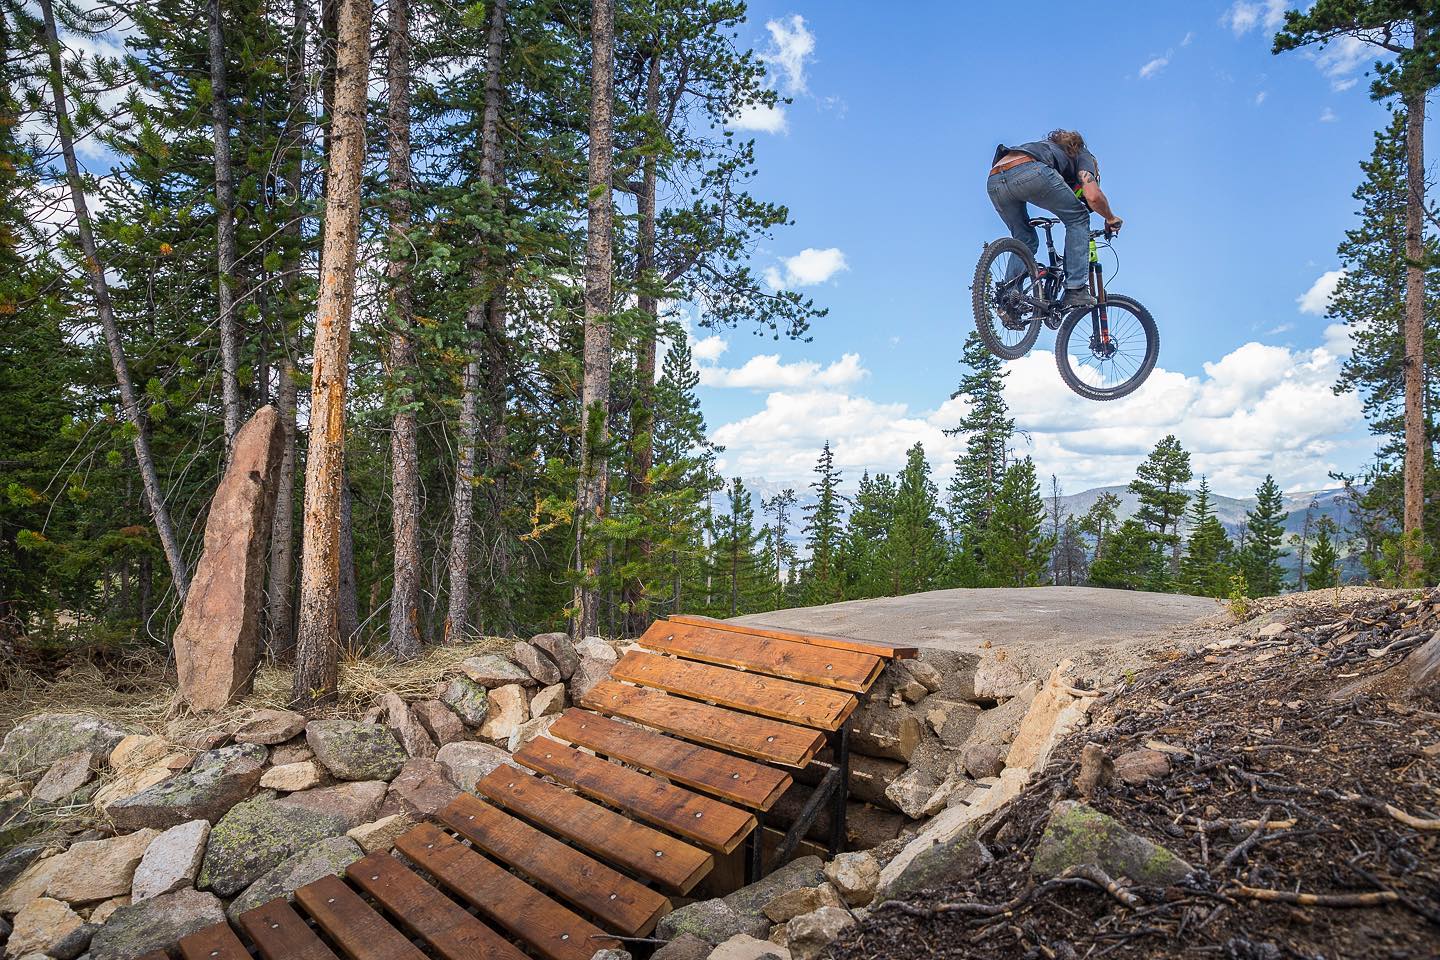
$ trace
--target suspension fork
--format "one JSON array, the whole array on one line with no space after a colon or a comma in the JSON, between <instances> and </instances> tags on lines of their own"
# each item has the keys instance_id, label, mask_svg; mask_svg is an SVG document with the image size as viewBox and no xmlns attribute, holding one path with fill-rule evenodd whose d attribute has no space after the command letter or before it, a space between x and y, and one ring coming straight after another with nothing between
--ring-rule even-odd
<instances>
[{"instance_id":1,"label":"suspension fork","mask_svg":"<svg viewBox=\"0 0 1440 960\"><path fill-rule=\"evenodd\" d=\"M1110 346L1110 335L1108 325L1108 311L1103 276L1103 268L1098 256L1098 247L1093 237L1089 243L1089 278L1090 292L1096 299L1097 305L1092 314L1092 330L1095 342L1103 349Z\"/></svg>"}]
</instances>

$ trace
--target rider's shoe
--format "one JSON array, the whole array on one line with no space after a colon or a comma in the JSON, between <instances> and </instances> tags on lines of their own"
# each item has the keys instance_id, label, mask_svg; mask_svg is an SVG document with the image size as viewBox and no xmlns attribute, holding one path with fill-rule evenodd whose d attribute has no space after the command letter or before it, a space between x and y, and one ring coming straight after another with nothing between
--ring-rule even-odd
<instances>
[{"instance_id":1,"label":"rider's shoe","mask_svg":"<svg viewBox=\"0 0 1440 960\"><path fill-rule=\"evenodd\" d=\"M1077 309L1091 309L1097 305L1097 301L1087 288L1067 288L1060 304L1060 309L1066 312Z\"/></svg>"}]
</instances>

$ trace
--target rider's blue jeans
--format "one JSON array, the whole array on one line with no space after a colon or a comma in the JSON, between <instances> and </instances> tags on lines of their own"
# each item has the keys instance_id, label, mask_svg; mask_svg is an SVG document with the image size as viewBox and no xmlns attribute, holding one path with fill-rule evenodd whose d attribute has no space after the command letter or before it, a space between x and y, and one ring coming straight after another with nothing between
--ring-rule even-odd
<instances>
[{"instance_id":1,"label":"rider's blue jeans","mask_svg":"<svg viewBox=\"0 0 1440 960\"><path fill-rule=\"evenodd\" d=\"M1043 162L1032 161L989 176L987 190L992 203L1013 236L1023 242L1038 257L1039 239L1035 228L1029 224L1030 214L1027 203L1049 211L1062 220L1065 226L1064 263L1066 289L1082 288L1088 285L1090 210L1074 194L1057 171ZM1018 274L1022 268L1017 258L1013 258L1007 272L1007 278Z\"/></svg>"}]
</instances>

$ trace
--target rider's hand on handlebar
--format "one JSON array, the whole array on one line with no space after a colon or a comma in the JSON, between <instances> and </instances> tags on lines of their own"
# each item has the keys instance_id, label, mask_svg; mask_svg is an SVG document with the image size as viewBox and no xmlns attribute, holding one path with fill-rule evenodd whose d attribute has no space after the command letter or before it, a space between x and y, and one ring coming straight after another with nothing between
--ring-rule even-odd
<instances>
[{"instance_id":1,"label":"rider's hand on handlebar","mask_svg":"<svg viewBox=\"0 0 1440 960\"><path fill-rule=\"evenodd\" d=\"M1112 236L1117 235L1120 231L1124 221L1118 217L1112 217L1106 221L1105 227L1107 235Z\"/></svg>"}]
</instances>

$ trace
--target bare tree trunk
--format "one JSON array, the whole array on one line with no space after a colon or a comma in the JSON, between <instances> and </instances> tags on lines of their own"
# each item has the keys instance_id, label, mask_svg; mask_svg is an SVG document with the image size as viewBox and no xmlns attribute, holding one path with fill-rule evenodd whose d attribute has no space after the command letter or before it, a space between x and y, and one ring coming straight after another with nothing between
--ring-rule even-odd
<instances>
[{"instance_id":1,"label":"bare tree trunk","mask_svg":"<svg viewBox=\"0 0 1440 960\"><path fill-rule=\"evenodd\" d=\"M637 272L639 279L638 307L645 319L637 347L635 401L631 409L631 456L629 460L629 494L633 510L642 510L651 493L650 473L654 457L654 421L656 345L658 330L658 300L654 288L656 259L657 155L652 151L643 160L641 191L637 200L639 216L637 236ZM627 634L638 637L648 626L649 615L644 580L637 573L624 584L621 600L627 608ZM645 105L646 112L657 119L660 105L660 54L657 44L649 59ZM654 548L647 531L643 529L634 546L638 568L647 569Z\"/></svg>"},{"instance_id":2,"label":"bare tree trunk","mask_svg":"<svg viewBox=\"0 0 1440 960\"><path fill-rule=\"evenodd\" d=\"M231 157L225 46L220 0L208 0L207 4L215 181L217 250L217 302L219 314L223 424L227 463L233 438L240 428L241 412L238 371L239 344L233 291L235 266L237 261L234 217L235 199Z\"/></svg>"},{"instance_id":3,"label":"bare tree trunk","mask_svg":"<svg viewBox=\"0 0 1440 960\"><path fill-rule=\"evenodd\" d=\"M487 518L484 528L492 540L490 554L491 578L495 586L493 601L496 633L512 631L515 626L512 613L510 589L511 553L505 513L508 498L509 442L505 417L509 368L507 360L507 307L505 285L497 280L497 288L490 300L485 313L484 361L485 365L484 388L486 417L481 427L489 483L484 487Z\"/></svg>"},{"instance_id":4,"label":"bare tree trunk","mask_svg":"<svg viewBox=\"0 0 1440 960\"><path fill-rule=\"evenodd\" d=\"M360 648L359 638L360 620L358 605L358 585L355 560L353 532L353 494L348 481L348 472L342 462L341 481L339 545L340 569L338 609L338 628L341 650L356 654Z\"/></svg>"},{"instance_id":5,"label":"bare tree trunk","mask_svg":"<svg viewBox=\"0 0 1440 960\"><path fill-rule=\"evenodd\" d=\"M94 239L88 206L75 152L62 69L61 49L51 0L40 0L48 51L54 111L69 189L76 218L76 229L81 246L98 316L101 322L126 417L134 428L133 446L147 502L179 596L183 600L188 590L188 573L162 493L149 442L148 426L141 413L114 314L103 262Z\"/></svg>"},{"instance_id":6,"label":"bare tree trunk","mask_svg":"<svg viewBox=\"0 0 1440 960\"><path fill-rule=\"evenodd\" d=\"M414 659L420 652L418 610L420 587L420 507L415 386L416 346L410 331L413 325L413 289L408 252L411 211L407 192L411 189L410 138L410 43L407 0L388 0L388 171L392 196L390 203L390 260L388 265L392 318L388 357L392 382L391 402L395 408L391 438L392 493L393 580L387 653L398 660Z\"/></svg>"},{"instance_id":7,"label":"bare tree trunk","mask_svg":"<svg viewBox=\"0 0 1440 960\"><path fill-rule=\"evenodd\" d=\"M344 428L351 312L353 304L365 138L366 92L370 53L371 0L343 0L339 12L337 65L322 249L322 267L315 334L310 425L305 488L304 530L297 652L292 699L300 707L333 700L338 682L340 559L340 530L345 434Z\"/></svg>"},{"instance_id":8,"label":"bare tree trunk","mask_svg":"<svg viewBox=\"0 0 1440 960\"><path fill-rule=\"evenodd\" d=\"M272 524L267 593L267 654L274 660L289 654L294 645L294 485L297 457L297 430L296 415L298 392L295 343L283 310L280 327L282 353L277 384L277 405L284 437L284 447L278 476L275 510ZM310 0L295 0L290 57L288 63L290 116L287 122L285 149L292 153L285 164L288 199L296 205L283 229L293 258L286 263L282 287L285 306L293 306L296 295L302 233L299 213L302 184L303 139L301 117L305 108L306 89L304 76L306 32Z\"/></svg>"},{"instance_id":9,"label":"bare tree trunk","mask_svg":"<svg viewBox=\"0 0 1440 960\"><path fill-rule=\"evenodd\" d=\"M1407 122L1406 285L1404 331L1405 358L1403 375L1404 389L1405 452L1403 469L1404 511L1403 519L1405 576L1411 585L1420 585L1425 580L1423 541L1424 485L1427 445L1424 399L1424 273L1423 226L1425 183L1423 140L1426 95L1421 91L1406 95Z\"/></svg>"},{"instance_id":10,"label":"bare tree trunk","mask_svg":"<svg viewBox=\"0 0 1440 960\"><path fill-rule=\"evenodd\" d=\"M610 0L592 0L592 73L591 82L587 251L586 262L583 380L581 402L581 460L575 523L575 562L578 575L574 595L575 618L573 628L577 637L594 633L598 625L598 595L599 553L587 545L587 531L604 517L608 482L608 422L611 375L611 362L612 206L613 10Z\"/></svg>"},{"instance_id":11,"label":"bare tree trunk","mask_svg":"<svg viewBox=\"0 0 1440 960\"><path fill-rule=\"evenodd\" d=\"M449 602L444 634L447 641L464 635L469 630L469 563L474 526L473 504L479 409L482 323L491 300L474 302L467 311L466 324L472 358L463 372L461 403L458 424L458 458L452 506L452 531L448 562ZM486 85L481 134L480 182L493 192L499 190L499 114L502 92L501 72L506 9L506 0L493 0L487 36ZM482 256L473 272L473 285L480 288L485 282L488 259Z\"/></svg>"}]
</instances>

